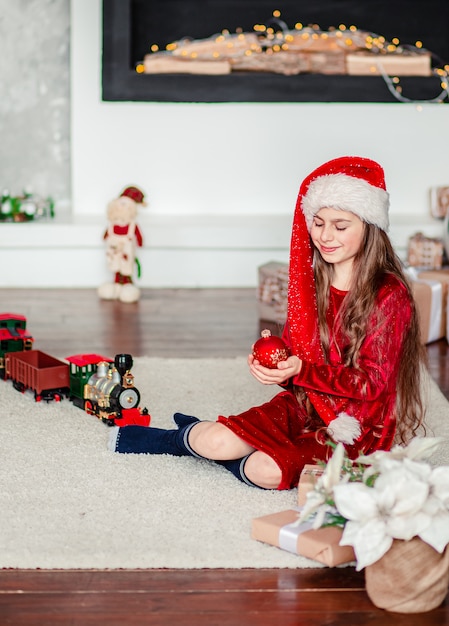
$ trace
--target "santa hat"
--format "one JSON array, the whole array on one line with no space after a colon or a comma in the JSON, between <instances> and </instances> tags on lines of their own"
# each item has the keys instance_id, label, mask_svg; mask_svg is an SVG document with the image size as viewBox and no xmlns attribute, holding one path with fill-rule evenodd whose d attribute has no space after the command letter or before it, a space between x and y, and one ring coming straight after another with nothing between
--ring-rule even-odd
<instances>
[{"instance_id":1,"label":"santa hat","mask_svg":"<svg viewBox=\"0 0 449 626\"><path fill-rule=\"evenodd\" d=\"M144 201L144 194L141 190L134 186L130 186L126 188L123 191L120 196L121 197L125 196L130 198L135 202L144 206L147 204Z\"/></svg>"},{"instance_id":2,"label":"santa hat","mask_svg":"<svg viewBox=\"0 0 449 626\"><path fill-rule=\"evenodd\" d=\"M324 207L350 211L359 216L363 221L374 224L383 230L388 230L388 217L389 197L385 187L384 169L377 163L367 158L345 156L328 162L322 165L307 176L301 185L297 200L291 236L288 294L288 322L289 336L292 352L304 360L319 364L324 362L323 351L319 337L315 282L314 278L312 249L309 232L315 214ZM354 417L343 412L336 414L328 395L312 390L305 389L305 393L321 418L326 425L328 435L335 441L351 445L360 437L361 429L359 421Z\"/></svg>"},{"instance_id":3,"label":"santa hat","mask_svg":"<svg viewBox=\"0 0 449 626\"><path fill-rule=\"evenodd\" d=\"M389 195L386 189L384 171L378 163L370 159L361 157L344 156L330 161L322 165L311 173L303 182L300 189L301 206L309 231L312 224L314 215L322 208L333 208L352 212L365 222L375 225L387 232L389 225L388 211L389 207Z\"/></svg>"}]
</instances>

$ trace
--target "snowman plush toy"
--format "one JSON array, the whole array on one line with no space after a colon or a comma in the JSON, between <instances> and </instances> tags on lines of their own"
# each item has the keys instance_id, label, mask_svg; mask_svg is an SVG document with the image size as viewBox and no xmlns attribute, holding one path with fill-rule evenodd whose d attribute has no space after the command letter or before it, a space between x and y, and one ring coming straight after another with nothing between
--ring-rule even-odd
<instances>
[{"instance_id":1,"label":"snowman plush toy","mask_svg":"<svg viewBox=\"0 0 449 626\"><path fill-rule=\"evenodd\" d=\"M136 222L138 207L146 205L142 191L136 187L131 186L124 189L120 196L109 203L107 207L108 227L104 234L104 239L106 243L106 256L108 267L114 275L113 282L103 284L98 289L98 294L101 299L110 300L119 300L127 303L138 302L140 295L140 291L133 281L133 277L137 269L137 276L140 276L140 265L136 253L137 248L143 245L142 234Z\"/></svg>"}]
</instances>

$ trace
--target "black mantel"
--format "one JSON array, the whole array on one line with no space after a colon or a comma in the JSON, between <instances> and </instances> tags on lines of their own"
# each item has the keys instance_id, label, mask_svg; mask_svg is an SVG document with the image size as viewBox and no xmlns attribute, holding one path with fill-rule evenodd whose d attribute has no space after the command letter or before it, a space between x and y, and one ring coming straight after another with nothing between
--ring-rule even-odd
<instances>
[{"instance_id":1,"label":"black mantel","mask_svg":"<svg viewBox=\"0 0 449 626\"><path fill-rule=\"evenodd\" d=\"M136 73L135 64L142 59L151 42L166 44L187 35L197 38L204 38L224 27L233 28L240 26L249 31L256 21L266 22L274 9L280 9L282 17L292 28L294 21L318 24L324 29L343 23L382 34L388 39L398 36L403 44L422 40L425 46L447 64L449 57L449 0L370 0L314 0L304 9L297 0L284 1L266 0L103 0L102 98L106 101L186 102L397 102L382 77L310 74L292 76L264 73L237 73L224 76L178 75L149 75ZM441 92L440 81L437 77L402 77L401 82L403 96L417 101L434 99Z\"/></svg>"}]
</instances>

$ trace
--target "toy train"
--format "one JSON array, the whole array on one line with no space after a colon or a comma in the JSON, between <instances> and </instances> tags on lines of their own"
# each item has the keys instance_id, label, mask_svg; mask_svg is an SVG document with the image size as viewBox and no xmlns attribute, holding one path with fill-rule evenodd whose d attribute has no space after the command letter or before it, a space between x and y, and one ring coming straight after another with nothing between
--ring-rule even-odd
<instances>
[{"instance_id":1,"label":"toy train","mask_svg":"<svg viewBox=\"0 0 449 626\"><path fill-rule=\"evenodd\" d=\"M10 335L15 323L20 325L16 343L11 339L1 343L2 353L3 375L4 381L11 380L14 388L23 393L30 390L34 395L35 401L59 401L66 397L76 406L97 417L105 424L123 426L133 424L148 426L150 422L150 416L146 408L140 409L140 394L134 383L134 377L131 371L133 364L132 356L128 354L117 354L113 362L110 358L95 354L80 354L67 357L65 362L38 350L31 350L33 339L26 331L26 318L12 314L0 314L0 319ZM24 349L22 339L26 335L28 349Z\"/></svg>"},{"instance_id":2,"label":"toy train","mask_svg":"<svg viewBox=\"0 0 449 626\"><path fill-rule=\"evenodd\" d=\"M25 351L32 350L34 339L27 331L27 320L23 315L19 315L12 313L0 313L0 378L5 378L5 354L18 351Z\"/></svg>"}]
</instances>

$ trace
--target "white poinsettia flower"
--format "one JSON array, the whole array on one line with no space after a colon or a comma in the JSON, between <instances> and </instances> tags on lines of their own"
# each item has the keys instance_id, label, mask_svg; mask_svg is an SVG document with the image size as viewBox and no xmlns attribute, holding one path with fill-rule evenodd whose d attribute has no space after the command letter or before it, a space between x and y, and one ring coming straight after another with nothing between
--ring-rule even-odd
<instances>
[{"instance_id":1,"label":"white poinsettia flower","mask_svg":"<svg viewBox=\"0 0 449 626\"><path fill-rule=\"evenodd\" d=\"M338 485L334 488L335 505L340 514L348 520L361 523L377 517L378 511L377 499L373 489L362 483L355 482Z\"/></svg>"},{"instance_id":2,"label":"white poinsettia flower","mask_svg":"<svg viewBox=\"0 0 449 626\"><path fill-rule=\"evenodd\" d=\"M434 496L432 492L430 492L428 497L423 506L423 512L430 516L437 515L442 511L447 510L447 507L443 504L439 498Z\"/></svg>"},{"instance_id":3,"label":"white poinsettia flower","mask_svg":"<svg viewBox=\"0 0 449 626\"><path fill-rule=\"evenodd\" d=\"M404 464L396 468L386 474L380 474L372 488L375 493L376 497L385 509L396 515L411 515L422 509L430 491L430 486L428 480L430 475L426 472L421 475Z\"/></svg>"},{"instance_id":4,"label":"white poinsettia flower","mask_svg":"<svg viewBox=\"0 0 449 626\"><path fill-rule=\"evenodd\" d=\"M421 510L430 493L430 486L426 477L422 477L409 470L404 465L391 471L387 474L381 474L377 479L373 488L384 502L384 507L391 507L392 511L395 515L410 515Z\"/></svg>"},{"instance_id":5,"label":"white poinsettia flower","mask_svg":"<svg viewBox=\"0 0 449 626\"><path fill-rule=\"evenodd\" d=\"M419 537L434 548L437 552L442 553L449 542L449 511L445 510L441 510L437 513L436 513L430 517L430 523L424 530L419 533Z\"/></svg>"},{"instance_id":6,"label":"white poinsettia flower","mask_svg":"<svg viewBox=\"0 0 449 626\"><path fill-rule=\"evenodd\" d=\"M339 514L331 504L327 503L325 495L316 491L310 491L307 495L305 504L303 506L298 518L295 523L298 525L304 522L313 519L312 529L317 529L324 525L329 514Z\"/></svg>"},{"instance_id":7,"label":"white poinsettia flower","mask_svg":"<svg viewBox=\"0 0 449 626\"><path fill-rule=\"evenodd\" d=\"M317 481L317 486L323 489L330 497L332 494L333 487L341 482L342 478L342 470L345 453L344 447L340 442L336 447L322 474Z\"/></svg>"},{"instance_id":8,"label":"white poinsettia flower","mask_svg":"<svg viewBox=\"0 0 449 626\"><path fill-rule=\"evenodd\" d=\"M325 504L316 511L312 526L313 529L317 529L321 527L328 522L329 515L334 515L338 513L333 505Z\"/></svg>"},{"instance_id":9,"label":"white poinsettia flower","mask_svg":"<svg viewBox=\"0 0 449 626\"><path fill-rule=\"evenodd\" d=\"M424 481L428 482L431 476L432 472L432 467L427 463L420 461L416 461L405 457L401 465L405 470L415 475Z\"/></svg>"},{"instance_id":10,"label":"white poinsettia flower","mask_svg":"<svg viewBox=\"0 0 449 626\"><path fill-rule=\"evenodd\" d=\"M422 510L429 493L429 485L403 468L390 473L392 477L380 476L372 488L362 483L349 483L335 487L334 492L336 509L348 520L342 535L346 545L353 545L356 555L359 570L382 557L394 538L408 540L426 530L431 524L431 516ZM369 534L376 530L375 539Z\"/></svg>"},{"instance_id":11,"label":"white poinsettia flower","mask_svg":"<svg viewBox=\"0 0 449 626\"><path fill-rule=\"evenodd\" d=\"M387 533L394 538L407 540L417 535L430 525L431 517L424 508L429 495L429 484L408 470L404 466L395 470L386 475L380 475L372 489L378 508L378 515L382 516Z\"/></svg>"},{"instance_id":12,"label":"white poinsettia flower","mask_svg":"<svg viewBox=\"0 0 449 626\"><path fill-rule=\"evenodd\" d=\"M413 515L408 516L404 515L392 515L387 518L386 523L386 532L393 538L407 541L416 536L419 536L431 525L432 517L421 511L419 511Z\"/></svg>"},{"instance_id":13,"label":"white poinsettia flower","mask_svg":"<svg viewBox=\"0 0 449 626\"><path fill-rule=\"evenodd\" d=\"M444 440L442 437L414 437L407 446L396 445L389 451L377 451L369 455L361 456L357 459L360 464L377 466L385 464L386 468L390 465L396 465L397 460L400 462L406 458L417 461L426 459L432 456Z\"/></svg>"},{"instance_id":14,"label":"white poinsettia flower","mask_svg":"<svg viewBox=\"0 0 449 626\"><path fill-rule=\"evenodd\" d=\"M394 539L386 531L385 520L379 515L376 501L370 488L363 489L364 485L353 483L347 486L351 489L338 490L336 497L339 511L344 510L353 517L346 523L339 545L351 545L355 553L357 564L357 571L377 561L388 551ZM361 506L359 510L356 504L357 500Z\"/></svg>"},{"instance_id":15,"label":"white poinsettia flower","mask_svg":"<svg viewBox=\"0 0 449 626\"><path fill-rule=\"evenodd\" d=\"M432 494L449 510L449 466L440 466L433 469L429 481L430 485Z\"/></svg>"},{"instance_id":16,"label":"white poinsettia flower","mask_svg":"<svg viewBox=\"0 0 449 626\"><path fill-rule=\"evenodd\" d=\"M301 523L316 514L314 522L314 528L318 528L323 524L327 513L334 511L333 507L329 505L329 501L333 501L333 487L340 483L343 463L345 454L345 450L342 444L338 444L335 448L332 456L325 467L322 475L317 478L314 489L308 492L306 498L306 502L297 522Z\"/></svg>"},{"instance_id":17,"label":"white poinsettia flower","mask_svg":"<svg viewBox=\"0 0 449 626\"><path fill-rule=\"evenodd\" d=\"M308 520L311 516L315 514L322 509L326 507L326 498L325 494L315 489L313 489L307 493L305 504L303 506L300 514L298 518L298 524Z\"/></svg>"},{"instance_id":18,"label":"white poinsettia flower","mask_svg":"<svg viewBox=\"0 0 449 626\"><path fill-rule=\"evenodd\" d=\"M342 537L340 541L340 545L349 545L353 547L357 563L356 570L359 571L366 567L378 561L390 548L393 542L393 538L385 533L385 528L382 520L378 519L367 520L363 523L359 523L348 521L344 528Z\"/></svg>"},{"instance_id":19,"label":"white poinsettia flower","mask_svg":"<svg viewBox=\"0 0 449 626\"><path fill-rule=\"evenodd\" d=\"M437 450L445 439L441 437L414 437L405 448L407 458L418 461L429 459ZM394 446L395 448L400 446Z\"/></svg>"},{"instance_id":20,"label":"white poinsettia flower","mask_svg":"<svg viewBox=\"0 0 449 626\"><path fill-rule=\"evenodd\" d=\"M317 481L313 490L309 492L301 520L314 515L313 527L317 528L324 524L345 525L340 545L350 545L354 548L358 571L379 560L390 548L394 539L407 541L417 536L441 553L449 542L449 466L433 468L422 460L431 456L441 442L443 438L420 438L416 437L406 446L394 446L390 452L380 451L358 458L354 464L348 460L342 444L338 444L322 475ZM362 473L359 466L366 466Z\"/></svg>"},{"instance_id":21,"label":"white poinsettia flower","mask_svg":"<svg viewBox=\"0 0 449 626\"><path fill-rule=\"evenodd\" d=\"M365 470L363 477L364 482L367 482L371 476L382 475L391 475L392 472L401 470L406 467L409 472L419 475L423 480L427 480L432 470L431 466L427 464L410 457L405 453L402 459L398 457L407 449L398 447L398 455L396 458L392 453L390 457L388 452L379 453L374 463ZM364 459L368 459L370 457L364 457Z\"/></svg>"}]
</instances>

